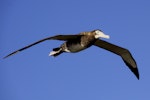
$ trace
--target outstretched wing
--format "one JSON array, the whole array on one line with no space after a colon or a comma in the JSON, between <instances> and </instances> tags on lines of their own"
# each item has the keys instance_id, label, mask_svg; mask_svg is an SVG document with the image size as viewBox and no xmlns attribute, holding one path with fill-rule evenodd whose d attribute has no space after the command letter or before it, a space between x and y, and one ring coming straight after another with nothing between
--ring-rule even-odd
<instances>
[{"instance_id":1,"label":"outstretched wing","mask_svg":"<svg viewBox=\"0 0 150 100\"><path fill-rule=\"evenodd\" d=\"M94 44L94 45L107 50L116 54L122 57L122 58L125 63L135 75L139 80L139 74L136 62L129 51L129 50L126 49L115 45L102 40L97 40Z\"/></svg>"},{"instance_id":2,"label":"outstretched wing","mask_svg":"<svg viewBox=\"0 0 150 100\"><path fill-rule=\"evenodd\" d=\"M47 40L59 40L66 41L76 39L81 37L83 35L55 35L57 36L49 37L45 38L40 40L36 42L26 46L22 48L11 53L4 57L5 58L6 58L15 54L26 49L31 47L39 43L43 42Z\"/></svg>"}]
</instances>

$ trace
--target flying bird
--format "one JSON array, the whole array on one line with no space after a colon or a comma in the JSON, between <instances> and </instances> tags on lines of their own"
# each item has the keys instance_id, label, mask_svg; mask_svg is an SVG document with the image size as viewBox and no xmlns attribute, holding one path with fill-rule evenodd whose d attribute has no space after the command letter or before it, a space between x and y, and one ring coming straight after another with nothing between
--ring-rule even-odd
<instances>
[{"instance_id":1,"label":"flying bird","mask_svg":"<svg viewBox=\"0 0 150 100\"><path fill-rule=\"evenodd\" d=\"M49 54L49 56L53 56L55 57L65 52L74 53L78 52L92 46L93 45L102 48L111 52L115 54L120 56L123 60L124 62L135 75L137 78L138 80L139 78L139 74L136 62L132 56L129 50L126 49L116 45L110 43L100 39L98 38L104 38L108 39L110 38L109 35L104 34L101 30L92 30L94 31L82 32L81 33L74 35L58 35L50 37L45 38L29 45L22 48L11 53L4 57L5 58L6 58L20 52L37 44L43 42L47 40L57 40L66 41L63 44L56 48L53 48L53 52L52 50Z\"/></svg>"}]
</instances>

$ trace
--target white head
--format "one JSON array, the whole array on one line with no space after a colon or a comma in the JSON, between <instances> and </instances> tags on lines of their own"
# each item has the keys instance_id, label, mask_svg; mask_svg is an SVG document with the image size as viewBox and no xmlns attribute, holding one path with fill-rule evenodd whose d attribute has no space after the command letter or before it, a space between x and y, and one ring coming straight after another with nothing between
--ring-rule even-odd
<instances>
[{"instance_id":1,"label":"white head","mask_svg":"<svg viewBox=\"0 0 150 100\"><path fill-rule=\"evenodd\" d=\"M96 35L95 36L96 40L98 38L104 38L109 39L110 37L110 36L105 34L100 30L95 30Z\"/></svg>"}]
</instances>

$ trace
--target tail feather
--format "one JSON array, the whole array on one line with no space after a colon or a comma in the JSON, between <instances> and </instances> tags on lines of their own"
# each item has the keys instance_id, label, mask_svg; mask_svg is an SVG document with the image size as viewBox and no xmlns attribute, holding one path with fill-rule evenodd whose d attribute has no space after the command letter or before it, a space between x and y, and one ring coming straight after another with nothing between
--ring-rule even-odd
<instances>
[{"instance_id":1,"label":"tail feather","mask_svg":"<svg viewBox=\"0 0 150 100\"><path fill-rule=\"evenodd\" d=\"M59 51L61 49L59 48L53 48L53 51Z\"/></svg>"},{"instance_id":2,"label":"tail feather","mask_svg":"<svg viewBox=\"0 0 150 100\"><path fill-rule=\"evenodd\" d=\"M53 51L50 52L49 56L54 56L55 57L61 54L62 53L63 53L62 49L60 48L54 48Z\"/></svg>"}]
</instances>

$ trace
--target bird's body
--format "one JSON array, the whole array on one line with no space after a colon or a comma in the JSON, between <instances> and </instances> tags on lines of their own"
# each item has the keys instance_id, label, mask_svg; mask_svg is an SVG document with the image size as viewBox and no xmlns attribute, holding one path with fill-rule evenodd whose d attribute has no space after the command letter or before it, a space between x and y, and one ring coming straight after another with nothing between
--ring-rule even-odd
<instances>
[{"instance_id":1,"label":"bird's body","mask_svg":"<svg viewBox=\"0 0 150 100\"><path fill-rule=\"evenodd\" d=\"M64 43L60 46L63 48L63 51L68 52L72 52L73 53L78 52L87 48L87 46L86 45L82 45L81 42L68 41Z\"/></svg>"},{"instance_id":2,"label":"bird's body","mask_svg":"<svg viewBox=\"0 0 150 100\"><path fill-rule=\"evenodd\" d=\"M15 54L30 47L47 40L58 40L65 41L61 46L53 49L53 51L48 55L56 57L57 56L64 52L68 52L73 53L78 52L82 50L86 49L91 46L94 45L109 51L120 56L123 60L125 63L136 76L139 80L139 74L137 66L135 61L130 52L126 49L115 45L107 42L100 39L98 38L109 38L109 36L104 34L101 30L95 30L87 32L82 32L76 35L58 35L51 37L45 38L22 48L11 53L4 57L5 58L6 58Z\"/></svg>"},{"instance_id":3,"label":"bird's body","mask_svg":"<svg viewBox=\"0 0 150 100\"><path fill-rule=\"evenodd\" d=\"M82 36L71 40L69 40L63 43L60 47L56 48L54 48L52 52L51 51L50 56L58 56L58 54L60 54L64 52L68 52L75 53L85 49L93 45L93 44L96 40L94 31L92 32L82 32L79 34L77 34Z\"/></svg>"}]
</instances>

